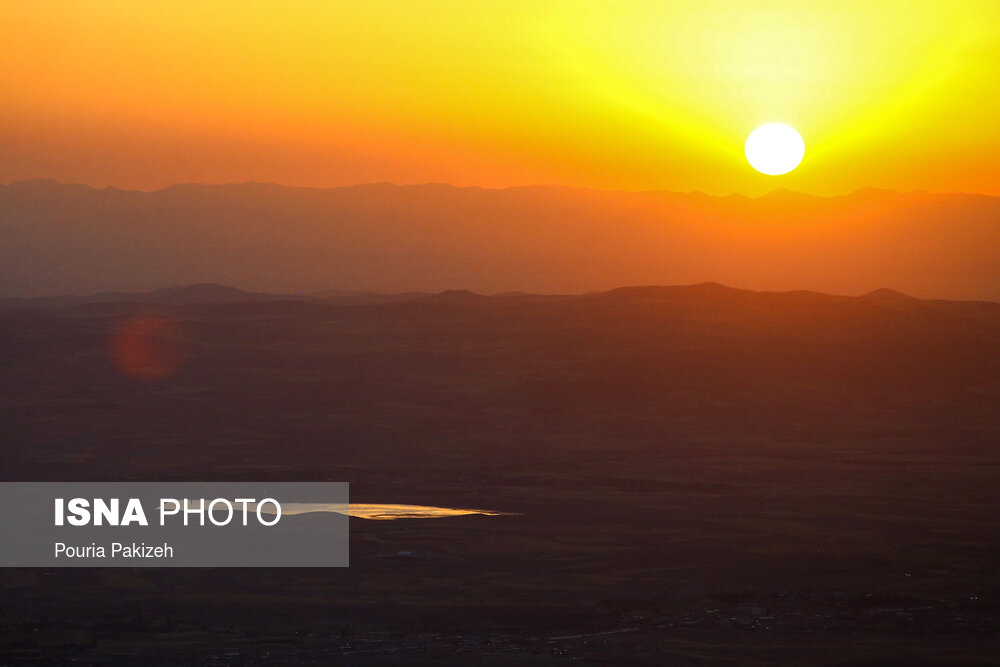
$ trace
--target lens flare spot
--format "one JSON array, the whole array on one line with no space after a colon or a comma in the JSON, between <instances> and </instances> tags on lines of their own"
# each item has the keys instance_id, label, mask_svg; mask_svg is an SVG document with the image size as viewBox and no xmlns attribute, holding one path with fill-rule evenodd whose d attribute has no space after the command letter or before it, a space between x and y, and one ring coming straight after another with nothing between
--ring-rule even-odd
<instances>
[{"instance_id":1,"label":"lens flare spot","mask_svg":"<svg viewBox=\"0 0 1000 667\"><path fill-rule=\"evenodd\" d=\"M110 357L115 367L124 375L137 380L150 381L162 379L172 376L180 370L187 358L187 350L181 339L179 323L167 315L146 313L131 316L119 322L113 331L110 340Z\"/></svg>"}]
</instances>

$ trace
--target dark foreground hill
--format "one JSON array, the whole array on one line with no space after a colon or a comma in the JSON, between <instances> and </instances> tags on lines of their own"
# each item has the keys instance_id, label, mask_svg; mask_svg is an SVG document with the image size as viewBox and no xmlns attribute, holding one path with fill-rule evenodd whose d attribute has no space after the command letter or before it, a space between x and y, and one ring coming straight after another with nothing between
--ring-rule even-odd
<instances>
[{"instance_id":1,"label":"dark foreground hill","mask_svg":"<svg viewBox=\"0 0 1000 667\"><path fill-rule=\"evenodd\" d=\"M316 462L389 465L400 454L416 469L447 464L454 457L465 462L561 460L591 446L654 456L682 447L770 447L822 456L853 443L872 455L893 452L994 455L1000 390L1000 303L920 300L884 288L857 298L809 292L753 292L707 283L689 286L624 288L584 295L481 295L458 290L435 294L296 296L251 293L216 285L200 285L141 293L0 301L0 337L7 438L22 443L8 455L3 474L13 478L30 474L88 476L183 476L193 471L255 475L237 461L268 461L263 470L289 477L316 472ZM124 337L138 336L146 357L128 360L116 352ZM127 364L147 363L163 371L151 379ZM164 450L139 444L150 437L174 443ZM106 455L119 446L143 456L120 458ZM231 444L225 434L234 430L244 434Z\"/></svg>"},{"instance_id":2,"label":"dark foreground hill","mask_svg":"<svg viewBox=\"0 0 1000 667\"><path fill-rule=\"evenodd\" d=\"M487 293L512 291L580 292L629 284L678 284L712 280L759 289L810 289L858 295L886 285L922 297L1000 300L1000 198L960 194L898 193L868 189L831 199L781 191L756 199L662 192L613 192L553 187L529 187L495 190L434 185L397 186L381 184L325 189L293 188L266 184L180 185L148 193L33 181L0 186L0 296L45 296L114 291L141 291L169 284L222 283L260 292L309 293L333 288L366 292L435 292L458 286Z\"/></svg>"},{"instance_id":3,"label":"dark foreground hill","mask_svg":"<svg viewBox=\"0 0 1000 667\"><path fill-rule=\"evenodd\" d=\"M0 410L6 480L348 480L353 501L484 508L511 515L352 523L351 568L344 570L233 570L5 571L0 642L16 661L205 663L205 656L259 663L342 660L347 664L539 664L566 657L618 664L990 664L997 654L1000 611L1000 475L1000 304L926 301L883 290L855 298L803 292L766 293L703 284L677 287L633 287L580 296L479 295L462 292L332 301L248 297L217 287L186 303L80 302L40 308L21 302L0 306Z\"/></svg>"}]
</instances>

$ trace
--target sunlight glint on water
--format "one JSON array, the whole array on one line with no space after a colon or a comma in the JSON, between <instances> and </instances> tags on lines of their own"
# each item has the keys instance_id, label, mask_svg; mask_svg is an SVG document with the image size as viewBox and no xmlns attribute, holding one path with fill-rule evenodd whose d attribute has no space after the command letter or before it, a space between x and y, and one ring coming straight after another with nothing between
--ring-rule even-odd
<instances>
[{"instance_id":1,"label":"sunlight glint on water","mask_svg":"<svg viewBox=\"0 0 1000 667\"><path fill-rule=\"evenodd\" d=\"M373 520L387 520L417 518L444 518L457 516L476 515L499 516L507 513L476 509L466 509L404 504L326 503L282 503L282 514L289 516L314 512L332 512L346 514L352 517ZM261 513L267 512L267 507L261 507Z\"/></svg>"}]
</instances>

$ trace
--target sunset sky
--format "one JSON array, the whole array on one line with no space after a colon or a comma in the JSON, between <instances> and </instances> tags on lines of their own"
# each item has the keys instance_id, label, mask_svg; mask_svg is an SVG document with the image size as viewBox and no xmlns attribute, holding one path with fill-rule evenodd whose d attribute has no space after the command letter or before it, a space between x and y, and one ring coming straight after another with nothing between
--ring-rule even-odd
<instances>
[{"instance_id":1,"label":"sunset sky","mask_svg":"<svg viewBox=\"0 0 1000 667\"><path fill-rule=\"evenodd\" d=\"M1000 194L1000 4L993 0L950 2L841 1L835 2L562 2L326 1L93 2L4 3L0 16L0 182L44 177L99 186L152 189L180 182L240 182L250 180L322 187L380 181L403 183L442 182L493 187L543 183L632 190L657 189L757 195L779 188L834 195L865 187ZM794 126L806 141L805 161L787 176L766 176L753 171L743 157L743 141L758 124L778 121Z\"/></svg>"}]
</instances>

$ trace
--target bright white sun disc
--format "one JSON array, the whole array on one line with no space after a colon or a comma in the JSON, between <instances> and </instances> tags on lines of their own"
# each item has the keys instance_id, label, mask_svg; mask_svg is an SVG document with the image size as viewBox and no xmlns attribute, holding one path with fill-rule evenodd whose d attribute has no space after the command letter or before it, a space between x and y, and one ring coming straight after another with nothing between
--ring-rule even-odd
<instances>
[{"instance_id":1,"label":"bright white sun disc","mask_svg":"<svg viewBox=\"0 0 1000 667\"><path fill-rule=\"evenodd\" d=\"M803 139L795 129L783 123L768 123L758 127L748 136L745 146L745 155L751 166L759 172L770 175L778 175L788 173L800 164L804 156L805 148Z\"/></svg>"}]
</instances>

